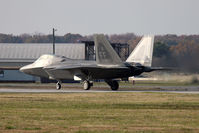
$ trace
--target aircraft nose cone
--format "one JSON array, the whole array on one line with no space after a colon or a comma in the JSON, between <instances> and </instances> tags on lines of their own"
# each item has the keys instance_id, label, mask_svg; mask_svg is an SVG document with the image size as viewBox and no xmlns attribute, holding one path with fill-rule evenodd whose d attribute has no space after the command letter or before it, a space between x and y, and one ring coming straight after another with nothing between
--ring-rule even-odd
<instances>
[{"instance_id":1,"label":"aircraft nose cone","mask_svg":"<svg viewBox=\"0 0 199 133\"><path fill-rule=\"evenodd\" d=\"M21 67L19 70L22 72L26 71L25 70L25 67Z\"/></svg>"},{"instance_id":2,"label":"aircraft nose cone","mask_svg":"<svg viewBox=\"0 0 199 133\"><path fill-rule=\"evenodd\" d=\"M31 74L32 68L33 68L31 64L29 65L27 65L20 68L19 71L20 71L27 74Z\"/></svg>"},{"instance_id":3,"label":"aircraft nose cone","mask_svg":"<svg viewBox=\"0 0 199 133\"><path fill-rule=\"evenodd\" d=\"M29 72L29 68L30 70L29 65L26 66L24 66L19 69L21 72L26 73L28 74Z\"/></svg>"}]
</instances>

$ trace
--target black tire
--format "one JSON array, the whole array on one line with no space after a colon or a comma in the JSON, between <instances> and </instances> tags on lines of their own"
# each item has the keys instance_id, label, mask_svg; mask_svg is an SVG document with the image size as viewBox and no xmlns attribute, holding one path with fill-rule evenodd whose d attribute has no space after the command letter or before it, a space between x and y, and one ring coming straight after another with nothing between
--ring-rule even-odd
<instances>
[{"instance_id":1,"label":"black tire","mask_svg":"<svg viewBox=\"0 0 199 133\"><path fill-rule=\"evenodd\" d=\"M118 82L114 80L115 81L112 81L111 89L115 91L116 90L118 90L119 86Z\"/></svg>"},{"instance_id":2,"label":"black tire","mask_svg":"<svg viewBox=\"0 0 199 133\"><path fill-rule=\"evenodd\" d=\"M56 85L56 89L59 90L61 89L61 84L58 82Z\"/></svg>"},{"instance_id":3,"label":"black tire","mask_svg":"<svg viewBox=\"0 0 199 133\"><path fill-rule=\"evenodd\" d=\"M89 90L91 86L90 82L88 81L84 81L83 84L83 89L85 90Z\"/></svg>"}]
</instances>

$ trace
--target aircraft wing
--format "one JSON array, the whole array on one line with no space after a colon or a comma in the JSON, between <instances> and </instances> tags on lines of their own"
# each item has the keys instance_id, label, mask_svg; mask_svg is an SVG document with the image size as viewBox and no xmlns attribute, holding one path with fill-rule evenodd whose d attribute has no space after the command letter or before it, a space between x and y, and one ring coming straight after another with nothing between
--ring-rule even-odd
<instances>
[{"instance_id":1,"label":"aircraft wing","mask_svg":"<svg viewBox=\"0 0 199 133\"><path fill-rule=\"evenodd\" d=\"M89 70L93 69L91 70L98 69L98 70L101 69L99 70L106 69L118 69L116 70L121 69L130 69L128 67L124 67L118 66L119 67L111 66L91 66L93 65L89 66L75 65L76 66L72 65L68 65L66 66L56 65L58 66L53 66L45 67L44 69L59 70L65 70L80 69L85 69Z\"/></svg>"}]
</instances>

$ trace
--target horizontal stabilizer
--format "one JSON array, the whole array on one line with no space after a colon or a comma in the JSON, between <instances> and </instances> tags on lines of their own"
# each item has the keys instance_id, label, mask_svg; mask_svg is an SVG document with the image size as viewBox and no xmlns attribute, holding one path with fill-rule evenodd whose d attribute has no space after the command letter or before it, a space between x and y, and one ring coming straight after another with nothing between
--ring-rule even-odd
<instances>
[{"instance_id":1,"label":"horizontal stabilizer","mask_svg":"<svg viewBox=\"0 0 199 133\"><path fill-rule=\"evenodd\" d=\"M153 71L167 71L178 70L176 68L166 67L151 67L150 69Z\"/></svg>"},{"instance_id":2,"label":"horizontal stabilizer","mask_svg":"<svg viewBox=\"0 0 199 133\"><path fill-rule=\"evenodd\" d=\"M177 70L175 68L165 67L145 67L144 70L144 72L148 72L157 71L168 71Z\"/></svg>"}]
</instances>

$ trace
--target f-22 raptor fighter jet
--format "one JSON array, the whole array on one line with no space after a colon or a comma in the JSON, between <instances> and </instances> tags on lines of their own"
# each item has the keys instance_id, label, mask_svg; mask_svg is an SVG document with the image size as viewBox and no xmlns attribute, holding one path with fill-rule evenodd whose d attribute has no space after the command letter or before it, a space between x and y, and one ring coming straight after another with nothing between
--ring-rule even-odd
<instances>
[{"instance_id":1,"label":"f-22 raptor fighter jet","mask_svg":"<svg viewBox=\"0 0 199 133\"><path fill-rule=\"evenodd\" d=\"M112 47L107 39L101 34L94 36L94 39L96 51L96 61L90 61L71 59L62 56L52 55L43 55L39 58L33 63L20 68L20 71L24 72L24 73L36 76L57 80L56 89L61 89L61 80L66 79L80 80L83 81L83 88L88 91L93 84L92 81L96 79L103 79L110 86L112 90L117 90L119 87L118 81L114 79L122 78L121 79L139 75L144 72L150 72L155 70L159 70L159 68L151 68L152 60L153 47L154 37L152 36L144 36L125 62L123 62L115 51Z\"/></svg>"}]
</instances>

